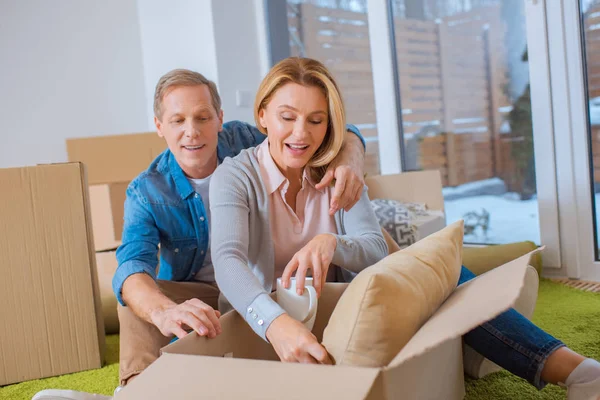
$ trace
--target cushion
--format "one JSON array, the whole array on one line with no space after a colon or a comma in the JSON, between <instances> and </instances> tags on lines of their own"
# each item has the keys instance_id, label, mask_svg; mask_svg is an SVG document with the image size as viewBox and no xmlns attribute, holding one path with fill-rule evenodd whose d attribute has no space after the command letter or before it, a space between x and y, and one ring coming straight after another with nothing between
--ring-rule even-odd
<instances>
[{"instance_id":1,"label":"cushion","mask_svg":"<svg viewBox=\"0 0 600 400\"><path fill-rule=\"evenodd\" d=\"M481 274L517 258L534 250L539 247L534 242L528 241L505 244L477 247L465 247L463 253L463 265L477 275ZM531 256L530 264L537 270L539 276L542 274L542 258L541 251Z\"/></svg>"},{"instance_id":2,"label":"cushion","mask_svg":"<svg viewBox=\"0 0 600 400\"><path fill-rule=\"evenodd\" d=\"M378 219L380 226L387 231L392 238L401 248L406 247L412 244L416 241L416 233L415 228L411 223L412 215L408 207L401 203L394 200L380 199L371 200L371 205Z\"/></svg>"},{"instance_id":3,"label":"cushion","mask_svg":"<svg viewBox=\"0 0 600 400\"><path fill-rule=\"evenodd\" d=\"M387 365L445 300L456 287L460 275L463 239L463 221L458 221L402 250L391 254L379 262L359 273L349 285L336 306L323 335L323 344L336 364L371 367L381 367Z\"/></svg>"}]
</instances>

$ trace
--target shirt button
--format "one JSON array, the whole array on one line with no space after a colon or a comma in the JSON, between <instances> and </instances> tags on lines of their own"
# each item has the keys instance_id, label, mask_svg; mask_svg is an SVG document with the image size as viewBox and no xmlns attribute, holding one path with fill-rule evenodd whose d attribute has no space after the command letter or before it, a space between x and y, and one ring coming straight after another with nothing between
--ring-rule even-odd
<instances>
[{"instance_id":1,"label":"shirt button","mask_svg":"<svg viewBox=\"0 0 600 400\"><path fill-rule=\"evenodd\" d=\"M204 221L205 219L202 215L200 218L200 221Z\"/></svg>"},{"instance_id":2,"label":"shirt button","mask_svg":"<svg viewBox=\"0 0 600 400\"><path fill-rule=\"evenodd\" d=\"M205 253L203 249L201 252L201 255L205 255L203 254Z\"/></svg>"},{"instance_id":3,"label":"shirt button","mask_svg":"<svg viewBox=\"0 0 600 400\"><path fill-rule=\"evenodd\" d=\"M252 316L253 319L256 319L258 317L256 313L255 312Z\"/></svg>"},{"instance_id":4,"label":"shirt button","mask_svg":"<svg viewBox=\"0 0 600 400\"><path fill-rule=\"evenodd\" d=\"M264 324L264 321L261 319L257 321L258 325L261 326Z\"/></svg>"},{"instance_id":5,"label":"shirt button","mask_svg":"<svg viewBox=\"0 0 600 400\"><path fill-rule=\"evenodd\" d=\"M199 198L199 194L197 193L195 193L194 197L197 198Z\"/></svg>"},{"instance_id":6,"label":"shirt button","mask_svg":"<svg viewBox=\"0 0 600 400\"><path fill-rule=\"evenodd\" d=\"M252 307L248 307L247 311L249 312L247 313L252 313L253 309Z\"/></svg>"},{"instance_id":7,"label":"shirt button","mask_svg":"<svg viewBox=\"0 0 600 400\"><path fill-rule=\"evenodd\" d=\"M174 251L176 253L180 252L179 251L179 248L175 248Z\"/></svg>"}]
</instances>

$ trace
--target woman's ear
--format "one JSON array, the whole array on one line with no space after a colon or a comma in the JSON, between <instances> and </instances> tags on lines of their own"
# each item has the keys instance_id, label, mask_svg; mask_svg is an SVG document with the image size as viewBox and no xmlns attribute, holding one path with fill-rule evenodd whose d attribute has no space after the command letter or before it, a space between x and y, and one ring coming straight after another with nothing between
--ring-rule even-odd
<instances>
[{"instance_id":1,"label":"woman's ear","mask_svg":"<svg viewBox=\"0 0 600 400\"><path fill-rule=\"evenodd\" d=\"M267 129L267 127L265 115L265 109L263 108L261 108L258 113L258 116L259 122L262 128L266 131Z\"/></svg>"}]
</instances>

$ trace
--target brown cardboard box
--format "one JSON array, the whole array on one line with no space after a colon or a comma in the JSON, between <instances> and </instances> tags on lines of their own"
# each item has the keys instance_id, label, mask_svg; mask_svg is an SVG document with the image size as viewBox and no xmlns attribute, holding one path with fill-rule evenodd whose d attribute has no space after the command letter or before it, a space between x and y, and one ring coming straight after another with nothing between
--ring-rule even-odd
<instances>
[{"instance_id":1,"label":"brown cardboard box","mask_svg":"<svg viewBox=\"0 0 600 400\"><path fill-rule=\"evenodd\" d=\"M68 160L82 162L87 166L89 185L118 182L127 182L133 180L138 174L147 169L149 165L160 153L166 149L166 142L155 133L143 133L72 139L66 140L67 146Z\"/></svg>"},{"instance_id":2,"label":"brown cardboard box","mask_svg":"<svg viewBox=\"0 0 600 400\"><path fill-rule=\"evenodd\" d=\"M418 171L389 175L384 175L369 177L365 180L368 187L369 199L386 199L395 200L401 202L413 202L426 204L429 209L444 211L444 200L442 190L442 183L439 171L435 170L429 170L425 171Z\"/></svg>"},{"instance_id":3,"label":"brown cardboard box","mask_svg":"<svg viewBox=\"0 0 600 400\"><path fill-rule=\"evenodd\" d=\"M91 185L89 188L94 241L96 251L102 251L116 249L121 243L121 237L123 228L124 206L128 182L120 182L107 184Z\"/></svg>"},{"instance_id":4,"label":"brown cardboard box","mask_svg":"<svg viewBox=\"0 0 600 400\"><path fill-rule=\"evenodd\" d=\"M100 252L96 253L96 260L100 293L105 331L108 334L112 334L119 333L119 322L117 312L117 301L112 288L112 280L118 265L116 257L116 252L112 251L107 252Z\"/></svg>"},{"instance_id":5,"label":"brown cardboard box","mask_svg":"<svg viewBox=\"0 0 600 400\"><path fill-rule=\"evenodd\" d=\"M366 183L369 189L369 199L386 199L393 200L405 203L416 203L425 204L429 211L430 215L426 216L417 216L412 220L412 224L416 229L416 240L420 240L429 235L442 229L446 226L446 220L444 210L444 200L442 192L442 183L439 171L435 170L430 170L426 171L417 171L391 175L377 176L370 177L366 179Z\"/></svg>"},{"instance_id":6,"label":"brown cardboard box","mask_svg":"<svg viewBox=\"0 0 600 400\"><path fill-rule=\"evenodd\" d=\"M0 169L0 186L3 192L0 198L0 277L0 305L1 309L0 338L0 385L101 367L104 355L104 329L101 314L87 187L83 165L79 163L70 163L21 168Z\"/></svg>"},{"instance_id":7,"label":"brown cardboard box","mask_svg":"<svg viewBox=\"0 0 600 400\"><path fill-rule=\"evenodd\" d=\"M116 395L116 399L164 399L168 398L187 399L205 398L232 399L378 399L458 400L465 396L461 336L482 323L493 318L513 305L522 289L530 255L528 254L478 277L460 286L386 367L378 368L292 364L278 362L272 347L256 335L236 312L225 314L221 320L223 333L215 339L206 339L193 333L165 347L160 358ZM317 317L313 333L320 339L332 311L347 284L328 283L320 299ZM482 303L481 298L489 299Z\"/></svg>"}]
</instances>

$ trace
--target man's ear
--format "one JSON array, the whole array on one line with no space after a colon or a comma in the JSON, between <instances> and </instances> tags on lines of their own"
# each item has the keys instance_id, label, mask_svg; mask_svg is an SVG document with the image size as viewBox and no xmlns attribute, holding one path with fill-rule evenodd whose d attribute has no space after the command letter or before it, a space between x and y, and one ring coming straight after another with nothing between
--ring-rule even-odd
<instances>
[{"instance_id":1,"label":"man's ear","mask_svg":"<svg viewBox=\"0 0 600 400\"><path fill-rule=\"evenodd\" d=\"M222 131L223 127L224 115L223 109L219 110L218 117L220 122L219 127L219 132Z\"/></svg>"},{"instance_id":2,"label":"man's ear","mask_svg":"<svg viewBox=\"0 0 600 400\"><path fill-rule=\"evenodd\" d=\"M154 119L154 123L156 127L158 136L162 138L164 137L164 136L161 131L162 127L162 123L155 115Z\"/></svg>"}]
</instances>

